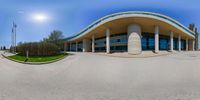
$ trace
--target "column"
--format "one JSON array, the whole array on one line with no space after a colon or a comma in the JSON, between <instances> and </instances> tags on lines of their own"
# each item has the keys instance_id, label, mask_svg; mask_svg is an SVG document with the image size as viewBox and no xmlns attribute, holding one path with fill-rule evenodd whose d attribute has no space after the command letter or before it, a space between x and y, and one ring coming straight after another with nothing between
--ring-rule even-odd
<instances>
[{"instance_id":1,"label":"column","mask_svg":"<svg viewBox=\"0 0 200 100\"><path fill-rule=\"evenodd\" d=\"M110 53L110 29L106 29L106 53Z\"/></svg>"},{"instance_id":2,"label":"column","mask_svg":"<svg viewBox=\"0 0 200 100\"><path fill-rule=\"evenodd\" d=\"M186 38L186 51L188 51L188 38Z\"/></svg>"},{"instance_id":3,"label":"column","mask_svg":"<svg viewBox=\"0 0 200 100\"><path fill-rule=\"evenodd\" d=\"M67 42L64 42L64 52L66 52L67 46Z\"/></svg>"},{"instance_id":4,"label":"column","mask_svg":"<svg viewBox=\"0 0 200 100\"><path fill-rule=\"evenodd\" d=\"M83 50L82 48L83 52L90 52L91 50L91 43L90 39L83 39Z\"/></svg>"},{"instance_id":5,"label":"column","mask_svg":"<svg viewBox=\"0 0 200 100\"><path fill-rule=\"evenodd\" d=\"M158 53L159 51L159 27L157 26L155 26L155 53Z\"/></svg>"},{"instance_id":6,"label":"column","mask_svg":"<svg viewBox=\"0 0 200 100\"><path fill-rule=\"evenodd\" d=\"M76 40L76 53L78 50L78 42Z\"/></svg>"},{"instance_id":7,"label":"column","mask_svg":"<svg viewBox=\"0 0 200 100\"><path fill-rule=\"evenodd\" d=\"M95 35L93 35L92 38L92 51L94 54L95 50Z\"/></svg>"},{"instance_id":8,"label":"column","mask_svg":"<svg viewBox=\"0 0 200 100\"><path fill-rule=\"evenodd\" d=\"M73 50L72 49L72 45L70 41L70 47L69 51Z\"/></svg>"},{"instance_id":9,"label":"column","mask_svg":"<svg viewBox=\"0 0 200 100\"><path fill-rule=\"evenodd\" d=\"M193 38L192 43L192 51L196 50L195 49L195 40Z\"/></svg>"},{"instance_id":10,"label":"column","mask_svg":"<svg viewBox=\"0 0 200 100\"><path fill-rule=\"evenodd\" d=\"M170 51L173 52L173 32L171 30L170 35Z\"/></svg>"},{"instance_id":11,"label":"column","mask_svg":"<svg viewBox=\"0 0 200 100\"><path fill-rule=\"evenodd\" d=\"M86 39L83 39L82 46L83 44L82 52L86 52Z\"/></svg>"},{"instance_id":12,"label":"column","mask_svg":"<svg viewBox=\"0 0 200 100\"><path fill-rule=\"evenodd\" d=\"M136 54L134 55L139 54L141 54L142 50L141 43L141 31L142 33L140 25L136 24L130 24L128 27L128 53L131 54Z\"/></svg>"},{"instance_id":13,"label":"column","mask_svg":"<svg viewBox=\"0 0 200 100\"><path fill-rule=\"evenodd\" d=\"M181 49L181 35L179 33L178 38L178 50L180 53Z\"/></svg>"}]
</instances>

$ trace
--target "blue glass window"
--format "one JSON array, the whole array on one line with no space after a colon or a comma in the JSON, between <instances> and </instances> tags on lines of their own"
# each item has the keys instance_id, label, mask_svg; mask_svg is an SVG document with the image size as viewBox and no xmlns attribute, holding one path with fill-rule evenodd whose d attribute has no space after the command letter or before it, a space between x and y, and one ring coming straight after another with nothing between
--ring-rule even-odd
<instances>
[{"instance_id":1,"label":"blue glass window","mask_svg":"<svg viewBox=\"0 0 200 100\"><path fill-rule=\"evenodd\" d=\"M178 50L178 41L175 37L173 41L173 46L174 50Z\"/></svg>"},{"instance_id":2,"label":"blue glass window","mask_svg":"<svg viewBox=\"0 0 200 100\"><path fill-rule=\"evenodd\" d=\"M168 39L166 38L160 38L159 41L159 49L162 50L168 50L168 46L169 48L168 43Z\"/></svg>"},{"instance_id":3,"label":"blue glass window","mask_svg":"<svg viewBox=\"0 0 200 100\"><path fill-rule=\"evenodd\" d=\"M94 45L102 45L106 44L106 41L99 41L94 43L96 44Z\"/></svg>"},{"instance_id":4,"label":"blue glass window","mask_svg":"<svg viewBox=\"0 0 200 100\"><path fill-rule=\"evenodd\" d=\"M147 37L142 37L142 50L147 50Z\"/></svg>"},{"instance_id":5,"label":"blue glass window","mask_svg":"<svg viewBox=\"0 0 200 100\"><path fill-rule=\"evenodd\" d=\"M128 39L126 38L121 38L120 41L124 43L128 42Z\"/></svg>"},{"instance_id":6,"label":"blue glass window","mask_svg":"<svg viewBox=\"0 0 200 100\"><path fill-rule=\"evenodd\" d=\"M186 41L185 40L181 40L181 50L185 50L186 48Z\"/></svg>"},{"instance_id":7,"label":"blue glass window","mask_svg":"<svg viewBox=\"0 0 200 100\"><path fill-rule=\"evenodd\" d=\"M121 38L117 39L113 39L112 38L111 43L118 43L116 42L120 43L118 42L125 43L127 42L127 38Z\"/></svg>"},{"instance_id":8,"label":"blue glass window","mask_svg":"<svg viewBox=\"0 0 200 100\"><path fill-rule=\"evenodd\" d=\"M149 37L148 40L148 46L150 50L154 50L155 46L155 39L153 37Z\"/></svg>"}]
</instances>

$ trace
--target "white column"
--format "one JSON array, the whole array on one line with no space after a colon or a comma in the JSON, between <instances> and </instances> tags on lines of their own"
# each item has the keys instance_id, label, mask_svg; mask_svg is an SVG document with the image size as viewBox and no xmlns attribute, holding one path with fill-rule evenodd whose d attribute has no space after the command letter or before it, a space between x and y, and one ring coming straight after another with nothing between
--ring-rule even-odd
<instances>
[{"instance_id":1,"label":"white column","mask_svg":"<svg viewBox=\"0 0 200 100\"><path fill-rule=\"evenodd\" d=\"M142 50L141 45L141 33L142 31L140 25L136 24L130 24L128 27L128 33L127 31L128 35L128 53L131 54L141 54Z\"/></svg>"},{"instance_id":2,"label":"white column","mask_svg":"<svg viewBox=\"0 0 200 100\"><path fill-rule=\"evenodd\" d=\"M159 27L157 26L155 26L155 53L158 53L159 51Z\"/></svg>"},{"instance_id":3,"label":"white column","mask_svg":"<svg viewBox=\"0 0 200 100\"><path fill-rule=\"evenodd\" d=\"M67 44L67 42L64 42L64 52L66 52Z\"/></svg>"},{"instance_id":4,"label":"white column","mask_svg":"<svg viewBox=\"0 0 200 100\"><path fill-rule=\"evenodd\" d=\"M72 45L70 41L70 47L69 51L73 50L72 49Z\"/></svg>"},{"instance_id":5,"label":"white column","mask_svg":"<svg viewBox=\"0 0 200 100\"><path fill-rule=\"evenodd\" d=\"M188 38L186 38L186 51L188 51Z\"/></svg>"},{"instance_id":6,"label":"white column","mask_svg":"<svg viewBox=\"0 0 200 100\"><path fill-rule=\"evenodd\" d=\"M106 29L106 53L110 53L110 29Z\"/></svg>"},{"instance_id":7,"label":"white column","mask_svg":"<svg viewBox=\"0 0 200 100\"><path fill-rule=\"evenodd\" d=\"M82 52L86 52L86 39L83 39L82 46L83 44L82 51Z\"/></svg>"},{"instance_id":8,"label":"white column","mask_svg":"<svg viewBox=\"0 0 200 100\"><path fill-rule=\"evenodd\" d=\"M170 51L173 52L173 32L171 30L170 35Z\"/></svg>"},{"instance_id":9,"label":"white column","mask_svg":"<svg viewBox=\"0 0 200 100\"><path fill-rule=\"evenodd\" d=\"M192 45L192 51L196 50L195 49L195 40L193 38L192 43L193 47Z\"/></svg>"},{"instance_id":10,"label":"white column","mask_svg":"<svg viewBox=\"0 0 200 100\"><path fill-rule=\"evenodd\" d=\"M93 35L92 38L92 51L94 54L95 50L95 35Z\"/></svg>"},{"instance_id":11,"label":"white column","mask_svg":"<svg viewBox=\"0 0 200 100\"><path fill-rule=\"evenodd\" d=\"M78 42L76 40L76 53L78 50Z\"/></svg>"},{"instance_id":12,"label":"white column","mask_svg":"<svg viewBox=\"0 0 200 100\"><path fill-rule=\"evenodd\" d=\"M179 33L178 38L178 51L181 51L181 35Z\"/></svg>"}]
</instances>

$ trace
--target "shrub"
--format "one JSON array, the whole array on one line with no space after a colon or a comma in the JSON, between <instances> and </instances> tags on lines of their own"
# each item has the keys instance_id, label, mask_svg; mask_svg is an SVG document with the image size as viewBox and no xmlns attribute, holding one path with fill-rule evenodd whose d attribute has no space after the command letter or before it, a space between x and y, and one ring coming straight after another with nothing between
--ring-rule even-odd
<instances>
[{"instance_id":1,"label":"shrub","mask_svg":"<svg viewBox=\"0 0 200 100\"><path fill-rule=\"evenodd\" d=\"M46 56L55 55L59 53L60 52L59 47L52 43L46 43L42 42L38 43L39 42L36 42L32 43L25 43L18 46L17 47L17 52L23 55L26 55L27 49L28 51L30 56Z\"/></svg>"}]
</instances>

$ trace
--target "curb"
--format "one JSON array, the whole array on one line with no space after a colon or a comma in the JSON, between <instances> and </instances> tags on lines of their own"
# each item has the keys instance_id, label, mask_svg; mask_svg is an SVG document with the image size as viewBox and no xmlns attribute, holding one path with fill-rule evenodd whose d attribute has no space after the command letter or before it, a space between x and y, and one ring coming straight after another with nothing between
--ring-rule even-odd
<instances>
[{"instance_id":1,"label":"curb","mask_svg":"<svg viewBox=\"0 0 200 100\"><path fill-rule=\"evenodd\" d=\"M98 55L111 57L124 58L150 58L155 57L166 56L171 55L176 53L169 53L167 54L160 54L156 55L144 56L124 56L116 55L102 54L96 54Z\"/></svg>"},{"instance_id":2,"label":"curb","mask_svg":"<svg viewBox=\"0 0 200 100\"><path fill-rule=\"evenodd\" d=\"M67 57L67 55L61 58L55 60L44 62L25 62L12 59L2 54L1 54L3 57L9 60L19 63L33 65L37 65L48 64L56 62L61 60ZM68 55L70 55L69 53Z\"/></svg>"}]
</instances>

